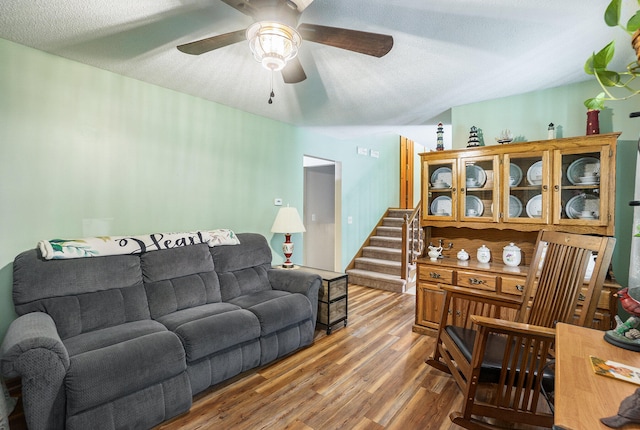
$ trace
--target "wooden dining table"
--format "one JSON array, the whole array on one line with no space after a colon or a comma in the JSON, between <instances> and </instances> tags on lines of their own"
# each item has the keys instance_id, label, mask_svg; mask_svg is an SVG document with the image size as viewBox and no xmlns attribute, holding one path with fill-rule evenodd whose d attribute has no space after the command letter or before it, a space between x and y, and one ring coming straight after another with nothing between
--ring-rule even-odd
<instances>
[{"instance_id":1,"label":"wooden dining table","mask_svg":"<svg viewBox=\"0 0 640 430\"><path fill-rule=\"evenodd\" d=\"M616 415L622 400L635 392L640 385L596 374L591 366L590 355L635 367L640 368L640 353L628 350L612 345L604 340L604 332L588 328L559 323L556 328L555 400L554 425L570 430L596 430L609 428L600 422L600 418ZM622 430L640 429L640 424L623 426Z\"/></svg>"}]
</instances>

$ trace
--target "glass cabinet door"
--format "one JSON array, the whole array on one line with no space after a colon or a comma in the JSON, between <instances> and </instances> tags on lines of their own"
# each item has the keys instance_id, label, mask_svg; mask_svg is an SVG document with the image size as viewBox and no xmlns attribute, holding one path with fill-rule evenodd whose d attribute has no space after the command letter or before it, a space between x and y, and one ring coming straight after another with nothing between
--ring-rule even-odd
<instances>
[{"instance_id":1,"label":"glass cabinet door","mask_svg":"<svg viewBox=\"0 0 640 430\"><path fill-rule=\"evenodd\" d=\"M423 161L422 171L423 177L422 184L426 188L422 190L423 194L423 217L435 220L454 220L457 214L456 209L457 173L455 158L446 160L441 160Z\"/></svg>"},{"instance_id":2,"label":"glass cabinet door","mask_svg":"<svg viewBox=\"0 0 640 430\"><path fill-rule=\"evenodd\" d=\"M554 170L555 174L553 191L554 205L560 209L554 216L554 223L580 225L606 225L608 214L605 200L600 198L602 190L607 190L609 174L609 162L600 163L607 157L607 147L597 146L568 151L558 150L554 151Z\"/></svg>"},{"instance_id":3,"label":"glass cabinet door","mask_svg":"<svg viewBox=\"0 0 640 430\"><path fill-rule=\"evenodd\" d=\"M497 156L474 157L469 157L461 158L460 167L460 188L461 192L459 201L460 219L464 221L473 221L496 222L499 220L499 194L498 190L499 178L499 157Z\"/></svg>"},{"instance_id":4,"label":"glass cabinet door","mask_svg":"<svg viewBox=\"0 0 640 430\"><path fill-rule=\"evenodd\" d=\"M504 221L514 223L548 223L551 203L549 194L550 168L548 151L541 151L536 153L506 154L503 161L504 172L502 208Z\"/></svg>"}]
</instances>

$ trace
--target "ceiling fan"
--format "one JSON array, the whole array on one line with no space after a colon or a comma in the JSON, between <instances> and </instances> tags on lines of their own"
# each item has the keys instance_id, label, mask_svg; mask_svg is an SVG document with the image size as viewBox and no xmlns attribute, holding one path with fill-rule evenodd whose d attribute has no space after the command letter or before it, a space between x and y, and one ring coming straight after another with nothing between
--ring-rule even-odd
<instances>
[{"instance_id":1,"label":"ceiling fan","mask_svg":"<svg viewBox=\"0 0 640 430\"><path fill-rule=\"evenodd\" d=\"M393 45L393 36L313 24L297 24L302 12L314 0L220 0L237 10L253 18L254 23L246 29L215 36L177 46L178 50L187 54L198 55L242 41L248 40L255 59L267 69L273 71L281 71L285 83L297 83L306 79L306 75L297 56L298 49L302 40L315 42L376 57L382 57L390 51Z\"/></svg>"}]
</instances>

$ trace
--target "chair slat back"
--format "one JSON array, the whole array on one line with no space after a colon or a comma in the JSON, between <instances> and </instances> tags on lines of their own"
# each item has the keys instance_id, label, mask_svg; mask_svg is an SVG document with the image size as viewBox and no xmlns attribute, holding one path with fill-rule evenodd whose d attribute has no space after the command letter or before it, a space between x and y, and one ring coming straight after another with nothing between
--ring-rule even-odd
<instances>
[{"instance_id":1,"label":"chair slat back","mask_svg":"<svg viewBox=\"0 0 640 430\"><path fill-rule=\"evenodd\" d=\"M542 231L538 236L534 258L530 267L525 286L525 297L533 297L530 309L526 309L528 300L525 300L518 316L518 320L531 324L552 328L559 322L590 326L592 322L615 244L615 238L590 236L558 232ZM585 282L589 261L596 253L595 263L590 279ZM576 312L579 302L582 310Z\"/></svg>"}]
</instances>

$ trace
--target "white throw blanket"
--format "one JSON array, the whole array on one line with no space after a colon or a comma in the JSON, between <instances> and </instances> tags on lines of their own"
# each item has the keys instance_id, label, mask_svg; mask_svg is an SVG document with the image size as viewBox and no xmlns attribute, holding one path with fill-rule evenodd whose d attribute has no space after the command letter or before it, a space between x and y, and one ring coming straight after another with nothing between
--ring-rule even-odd
<instances>
[{"instance_id":1,"label":"white throw blanket","mask_svg":"<svg viewBox=\"0 0 640 430\"><path fill-rule=\"evenodd\" d=\"M62 239L42 240L37 244L43 257L48 260L53 259L64 259L125 254L134 254L152 251L205 243L210 247L224 245L234 245L240 243L233 231L226 229L216 229L216 230L179 233L155 233L146 235L128 236L116 236L94 237L79 239Z\"/></svg>"}]
</instances>

